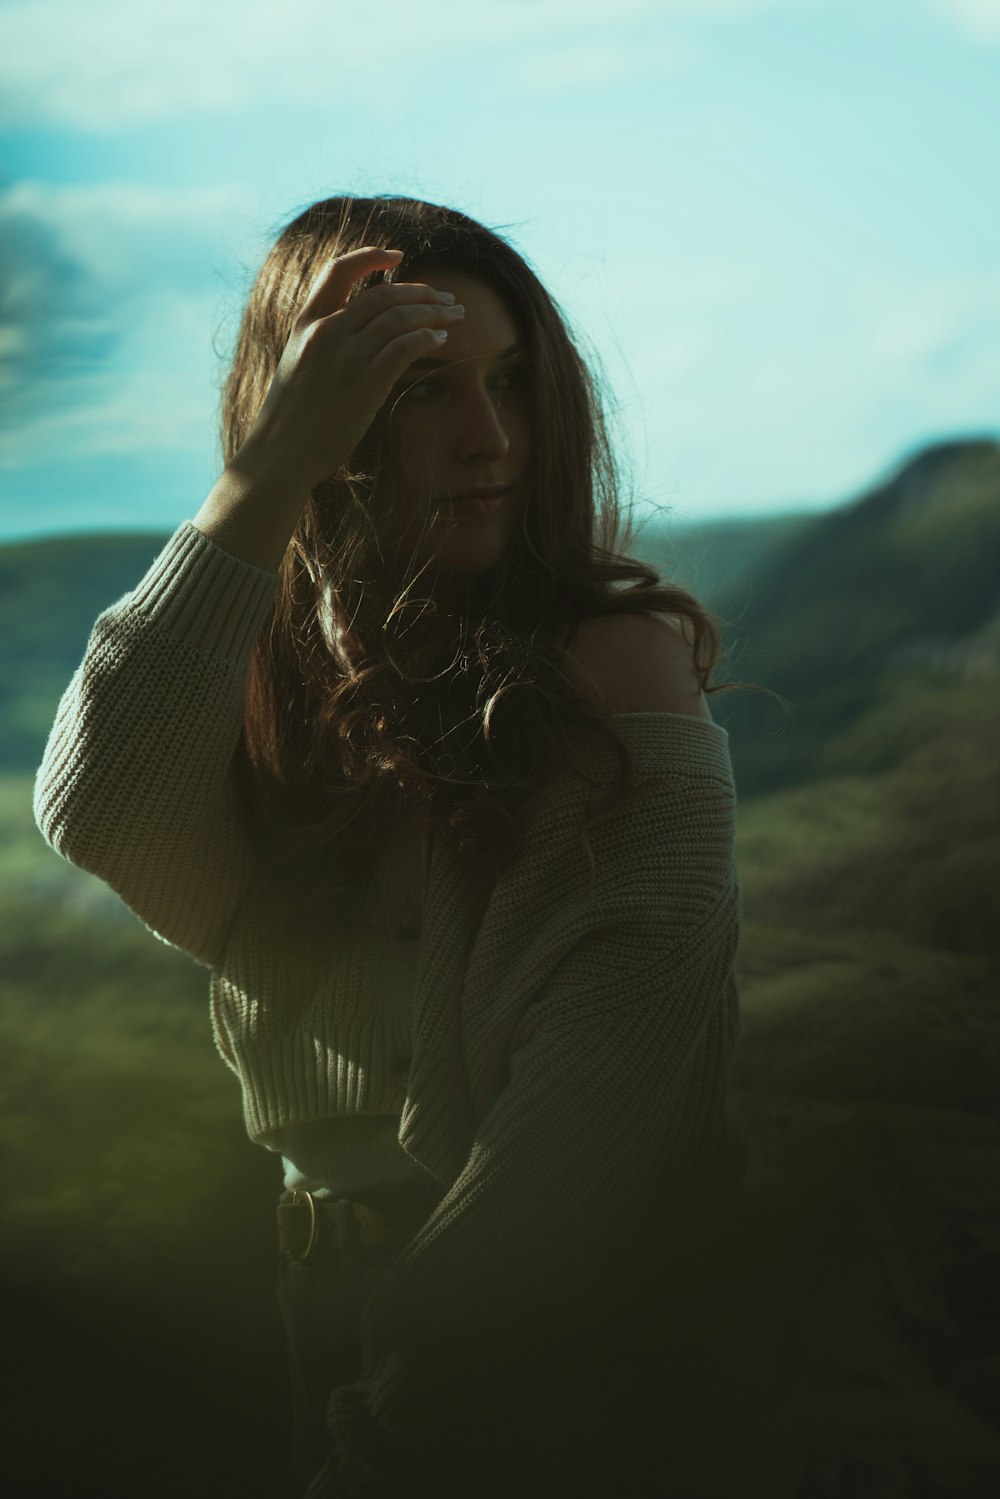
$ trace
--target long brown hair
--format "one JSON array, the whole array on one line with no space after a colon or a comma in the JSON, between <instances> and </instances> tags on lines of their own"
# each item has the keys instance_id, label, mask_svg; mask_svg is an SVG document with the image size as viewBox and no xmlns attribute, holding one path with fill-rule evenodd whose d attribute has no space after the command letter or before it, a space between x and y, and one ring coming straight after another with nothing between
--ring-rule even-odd
<instances>
[{"instance_id":1,"label":"long brown hair","mask_svg":"<svg viewBox=\"0 0 1000 1499\"><path fill-rule=\"evenodd\" d=\"M566 648L580 619L599 614L650 611L676 617L691 647L696 674L704 691L720 658L721 631L717 620L693 596L621 550L630 537L598 387L571 336L562 312L522 256L500 235L453 209L402 197L335 197L315 203L281 230L248 297L221 403L223 460L228 463L250 431L319 264L363 245L404 250L399 268L369 277L354 289L443 267L478 275L494 288L524 331L533 413L533 453L522 523L495 569L471 579L449 639L450 660L428 677L411 668L428 628L437 623L432 570L410 558L394 573L381 544L393 515L392 409L387 401L351 461L314 489L284 558L272 621L256 645L250 669L245 724L245 770L277 890L298 909L351 911L369 878L380 831L404 805L419 811L430 824L449 823L464 849L489 851L499 870L517 853L522 809L560 760L571 760L579 734L605 734L620 756L620 795L631 779L628 751L605 714L581 696L570 669Z\"/></svg>"}]
</instances>

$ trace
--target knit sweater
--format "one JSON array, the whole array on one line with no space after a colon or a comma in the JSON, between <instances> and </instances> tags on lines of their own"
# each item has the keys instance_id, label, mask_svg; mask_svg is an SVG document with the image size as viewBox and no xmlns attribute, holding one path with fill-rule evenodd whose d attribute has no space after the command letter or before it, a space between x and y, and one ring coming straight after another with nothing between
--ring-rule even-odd
<instances>
[{"instance_id":1,"label":"knit sweater","mask_svg":"<svg viewBox=\"0 0 1000 1499\"><path fill-rule=\"evenodd\" d=\"M271 610L277 579L231 556L185 523L134 590L98 618L83 661L63 696L36 783L36 818L60 854L105 879L156 934L211 967L211 1010L216 1046L241 1081L247 1133L264 1144L289 1126L344 1113L400 1111L399 1144L444 1190L443 1198L372 1294L363 1320L364 1366L358 1383L331 1393L331 1493L348 1493L357 1477L406 1472L398 1454L449 1448L470 1408L487 1413L475 1390L520 1316L584 1310L588 1283L621 1249L622 1229L655 1189L658 1226L670 1241L700 1204L732 1186L718 1166L733 1132L725 1111L727 1072L740 1029L734 970L741 904L734 854L735 795L726 730L708 720L663 712L616 713L611 722L632 752L634 790L609 810L593 803L616 778L617 758L603 743L588 741L579 769L560 768L530 805L520 854L498 878L461 852L446 828L434 830L406 1075L365 1013L363 976L345 974L333 941L277 951L263 936L254 846L242 822L230 768L240 736L249 653Z\"/></svg>"},{"instance_id":2,"label":"knit sweater","mask_svg":"<svg viewBox=\"0 0 1000 1499\"><path fill-rule=\"evenodd\" d=\"M341 1113L329 1118L293 1125L261 1142L283 1156L285 1190L311 1191L318 1199L348 1197L374 1205L415 1194L429 1201L439 1194L439 1184L398 1144L399 1120L405 1097L405 1079L412 1053L413 997L421 954L421 915L425 902L429 839L420 818L412 814L402 816L390 830L373 872L373 888L367 921L362 929L342 928L337 937L337 967L342 977L337 1003L340 1011L351 1001L343 989L343 977L353 973L360 987L361 1001L370 1037L383 1036L383 1050L393 1055L394 1077L388 1081L395 1092L393 1108L385 1112Z\"/></svg>"}]
</instances>

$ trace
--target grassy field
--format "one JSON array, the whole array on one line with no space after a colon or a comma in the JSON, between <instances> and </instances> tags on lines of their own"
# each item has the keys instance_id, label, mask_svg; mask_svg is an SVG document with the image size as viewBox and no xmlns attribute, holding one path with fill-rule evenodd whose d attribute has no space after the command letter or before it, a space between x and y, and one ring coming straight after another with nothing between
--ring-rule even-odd
<instances>
[{"instance_id":1,"label":"grassy field","mask_svg":"<svg viewBox=\"0 0 1000 1499\"><path fill-rule=\"evenodd\" d=\"M730 1438L705 1430L704 1459L725 1499L993 1499L1000 1486L1000 794L996 749L1000 702L995 583L1000 448L975 443L933 452L841 514L708 534L650 533L649 550L722 610L738 645L732 674L764 682L789 698L789 712L754 694L717 694L712 711L729 729L740 797L738 848L745 908L739 963L744 1034L731 1079L730 1107L751 1149L752 1179L727 1241L705 1267L704 1343L713 1372L706 1407L726 1409ZM284 1346L273 1295L280 1162L245 1139L238 1086L212 1046L205 970L152 938L106 889L47 850L31 821L29 769L97 610L136 579L156 548L151 538L95 538L8 549L0 558L0 612L23 644L0 668L0 721L9 732L0 772L0 962L4 976L0 1137L7 1183L0 1264L9 1364L18 1374L4 1471L13 1492L101 1499L277 1499L289 1435ZM747 1467L744 1440L763 1429L772 1460L765 1490Z\"/></svg>"},{"instance_id":2,"label":"grassy field","mask_svg":"<svg viewBox=\"0 0 1000 1499\"><path fill-rule=\"evenodd\" d=\"M973 1494L992 1461L989 1433L1000 1405L998 1257L1000 1253L1000 1035L995 938L998 815L988 766L988 710L969 689L951 689L952 716L923 714L922 738L901 731L890 754L885 726L853 724L851 747L831 745L828 774L811 785L742 802L738 837L746 916L740 963L745 1032L732 1080L732 1108L750 1143L759 1183L740 1247L749 1278L736 1300L775 1297L798 1328L816 1390L828 1392L809 1411L834 1468L858 1452L877 1470L910 1450L927 1493ZM74 1437L37 1458L50 1468L45 1493L80 1493L76 1454L92 1451L98 1410L109 1445L93 1493L129 1496L149 1440L169 1447L142 1493L275 1494L286 1440L283 1351L272 1295L278 1162L245 1141L237 1085L214 1052L206 1009L207 972L152 938L101 884L64 864L43 845L30 820L28 777L0 782L5 1083L0 1128L8 1179L4 1279L27 1366L38 1360ZM929 682L923 700L942 709L944 685ZM23 1421L44 1424L28 1387Z\"/></svg>"}]
</instances>

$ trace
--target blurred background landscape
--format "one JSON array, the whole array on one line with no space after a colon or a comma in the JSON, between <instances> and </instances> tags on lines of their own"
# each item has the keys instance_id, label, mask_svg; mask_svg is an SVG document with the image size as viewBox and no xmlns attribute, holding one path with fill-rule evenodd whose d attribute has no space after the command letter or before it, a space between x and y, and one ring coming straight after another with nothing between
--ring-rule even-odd
<instances>
[{"instance_id":1,"label":"blurred background landscape","mask_svg":"<svg viewBox=\"0 0 1000 1499\"><path fill-rule=\"evenodd\" d=\"M177 523L196 511L220 469L215 415L245 296L277 231L311 202L338 193L412 195L455 205L509 237L555 296L599 382L638 528L630 549L694 591L722 619L727 655L719 680L764 686L715 693L711 711L728 728L739 793L744 1032L730 1102L751 1149L755 1184L718 1313L763 1309L720 1375L749 1428L772 1399L765 1374L793 1349L808 1398L808 1472L760 1495L755 1472L736 1472L722 1499L996 1499L1000 1470L1000 197L992 189L1000 128L1000 0L441 0L363 8L325 0L0 1L0 924L3 1206L0 1276L8 1369L4 1478L10 1492L64 1499L277 1499L290 1432L285 1356L274 1295L277 1162L245 1140L238 1088L211 1043L205 971L149 936L112 894L48 850L31 822L30 786L55 709L100 611L135 584Z\"/></svg>"},{"instance_id":2,"label":"blurred background landscape","mask_svg":"<svg viewBox=\"0 0 1000 1499\"><path fill-rule=\"evenodd\" d=\"M736 690L712 696L713 715L728 727L740 794L739 847L746 919L740 964L746 1030L733 1079L732 1108L756 1156L796 1176L815 1196L776 1204L775 1235L796 1237L812 1212L838 1237L825 1251L827 1314L844 1331L843 1361L827 1348L833 1446L879 1447L910 1422L918 1478L899 1493L977 1494L993 1459L1000 1386L1000 1109L1000 782L996 766L1000 707L1000 444L986 440L938 445L913 455L891 479L821 516L642 530L634 550L692 589L723 619L730 655L721 679L759 681L786 700ZM30 787L57 700L81 654L96 613L137 581L165 539L147 534L49 538L0 549L0 623L12 649L3 658L0 892L5 1078L0 1113L7 1182L2 1266L7 1328L47 1355L47 1395L59 1409L59 1442L30 1460L54 1492L131 1496L152 1430L185 1436L144 1480L142 1494L275 1493L287 1436L274 1414L287 1406L279 1325L271 1300L279 1163L245 1141L236 1082L215 1056L208 1025L206 970L155 941L101 883L63 863L33 829ZM69 1477L97 1425L106 1448L100 1481ZM869 1306L837 1304L860 1258ZM835 1402L882 1373L860 1416Z\"/></svg>"}]
</instances>

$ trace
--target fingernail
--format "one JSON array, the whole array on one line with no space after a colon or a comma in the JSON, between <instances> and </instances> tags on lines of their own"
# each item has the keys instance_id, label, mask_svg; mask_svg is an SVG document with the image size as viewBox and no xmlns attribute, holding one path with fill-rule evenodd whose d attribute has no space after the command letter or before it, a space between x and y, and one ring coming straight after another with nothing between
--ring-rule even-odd
<instances>
[{"instance_id":1,"label":"fingernail","mask_svg":"<svg viewBox=\"0 0 1000 1499\"><path fill-rule=\"evenodd\" d=\"M445 291L438 293L439 298L448 303L454 303L456 300L456 296L454 293Z\"/></svg>"},{"instance_id":2,"label":"fingernail","mask_svg":"<svg viewBox=\"0 0 1000 1499\"><path fill-rule=\"evenodd\" d=\"M446 341L448 336L448 331L445 329L440 329L436 330L433 330L433 336L440 342Z\"/></svg>"}]
</instances>

